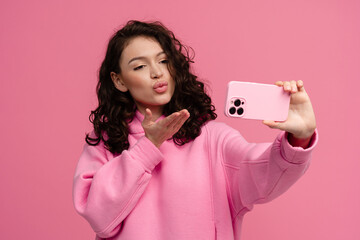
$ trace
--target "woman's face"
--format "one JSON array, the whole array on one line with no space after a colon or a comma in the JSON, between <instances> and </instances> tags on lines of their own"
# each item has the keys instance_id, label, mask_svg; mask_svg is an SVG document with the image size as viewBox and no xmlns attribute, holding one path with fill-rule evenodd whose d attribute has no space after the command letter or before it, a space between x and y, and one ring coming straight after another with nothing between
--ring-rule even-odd
<instances>
[{"instance_id":1,"label":"woman's face","mask_svg":"<svg viewBox=\"0 0 360 240\"><path fill-rule=\"evenodd\" d=\"M159 43L155 39L147 37L140 36L130 40L130 41L123 51L119 61L121 72L120 74L111 73L113 81L118 90L125 92L129 91L135 102L140 112L145 113L145 109L148 108L155 114L162 114L163 106L170 101L175 89L175 83L168 69L168 62L167 57Z\"/></svg>"}]
</instances>

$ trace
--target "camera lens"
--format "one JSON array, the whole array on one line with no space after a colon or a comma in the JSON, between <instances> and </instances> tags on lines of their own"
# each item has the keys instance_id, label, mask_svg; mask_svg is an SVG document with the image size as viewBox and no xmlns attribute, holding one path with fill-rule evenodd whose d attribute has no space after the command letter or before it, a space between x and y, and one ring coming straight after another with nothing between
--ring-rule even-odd
<instances>
[{"instance_id":1,"label":"camera lens","mask_svg":"<svg viewBox=\"0 0 360 240\"><path fill-rule=\"evenodd\" d=\"M231 107L229 110L229 112L232 116L236 111L236 108L235 107Z\"/></svg>"},{"instance_id":2,"label":"camera lens","mask_svg":"<svg viewBox=\"0 0 360 240\"><path fill-rule=\"evenodd\" d=\"M242 115L244 112L243 108L239 108L237 111L238 116L239 115Z\"/></svg>"},{"instance_id":3,"label":"camera lens","mask_svg":"<svg viewBox=\"0 0 360 240\"><path fill-rule=\"evenodd\" d=\"M237 107L241 105L241 101L238 99L234 101L234 105Z\"/></svg>"}]
</instances>

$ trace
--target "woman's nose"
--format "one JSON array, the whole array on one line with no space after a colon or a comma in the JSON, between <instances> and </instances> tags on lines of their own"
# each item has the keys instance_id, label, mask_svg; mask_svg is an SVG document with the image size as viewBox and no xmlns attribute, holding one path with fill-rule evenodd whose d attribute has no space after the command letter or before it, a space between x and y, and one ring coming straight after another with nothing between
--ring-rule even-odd
<instances>
[{"instance_id":1,"label":"woman's nose","mask_svg":"<svg viewBox=\"0 0 360 240\"><path fill-rule=\"evenodd\" d=\"M151 78L158 78L162 76L163 74L161 68L158 66L153 66L151 70Z\"/></svg>"}]
</instances>

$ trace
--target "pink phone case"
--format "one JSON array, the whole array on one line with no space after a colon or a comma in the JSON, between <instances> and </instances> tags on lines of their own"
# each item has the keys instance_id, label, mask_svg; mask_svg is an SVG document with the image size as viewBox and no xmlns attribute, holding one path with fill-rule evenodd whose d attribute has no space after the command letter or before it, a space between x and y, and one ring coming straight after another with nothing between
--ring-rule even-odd
<instances>
[{"instance_id":1,"label":"pink phone case","mask_svg":"<svg viewBox=\"0 0 360 240\"><path fill-rule=\"evenodd\" d=\"M229 117L236 117L248 119L265 120L284 121L287 119L290 100L290 93L284 91L283 88L275 85L246 82L230 81L228 85L227 95L225 107L225 115Z\"/></svg>"}]
</instances>

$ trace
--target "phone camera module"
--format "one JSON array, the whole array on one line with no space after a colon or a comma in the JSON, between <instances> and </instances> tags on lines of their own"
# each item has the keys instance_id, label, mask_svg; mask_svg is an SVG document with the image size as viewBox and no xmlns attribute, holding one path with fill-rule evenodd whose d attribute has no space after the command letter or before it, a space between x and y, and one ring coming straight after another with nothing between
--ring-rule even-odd
<instances>
[{"instance_id":1,"label":"phone camera module","mask_svg":"<svg viewBox=\"0 0 360 240\"><path fill-rule=\"evenodd\" d=\"M232 97L234 98L230 99L226 115L230 115L233 117L242 117L246 115L246 99L245 99L241 97Z\"/></svg>"}]
</instances>

